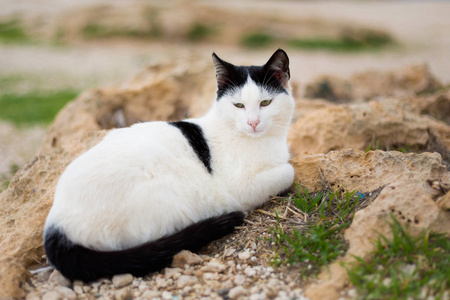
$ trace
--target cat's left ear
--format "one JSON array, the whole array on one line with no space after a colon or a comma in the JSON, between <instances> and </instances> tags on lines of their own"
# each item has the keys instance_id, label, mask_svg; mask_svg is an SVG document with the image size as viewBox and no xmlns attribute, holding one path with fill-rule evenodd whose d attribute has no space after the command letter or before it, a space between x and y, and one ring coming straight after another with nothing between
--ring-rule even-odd
<instances>
[{"instance_id":1,"label":"cat's left ear","mask_svg":"<svg viewBox=\"0 0 450 300\"><path fill-rule=\"evenodd\" d=\"M281 49L278 49L271 57L265 65L265 66L269 71L273 72L273 76L277 78L279 80L284 84L286 84L290 78L289 61L289 59L285 51Z\"/></svg>"}]
</instances>

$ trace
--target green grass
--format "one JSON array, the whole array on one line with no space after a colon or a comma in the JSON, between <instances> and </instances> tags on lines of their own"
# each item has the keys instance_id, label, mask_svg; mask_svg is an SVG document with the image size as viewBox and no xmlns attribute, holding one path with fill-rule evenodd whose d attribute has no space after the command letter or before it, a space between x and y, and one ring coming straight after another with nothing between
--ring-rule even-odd
<instances>
[{"instance_id":1,"label":"green grass","mask_svg":"<svg viewBox=\"0 0 450 300\"><path fill-rule=\"evenodd\" d=\"M334 260L345 253L348 246L343 237L343 229L347 228L351 223L355 211L361 203L362 195L356 192L341 191L324 191L316 193L309 193L307 189L297 186L297 192L290 197L287 201L291 201L297 208L307 216L308 222L303 226L283 226L277 216L277 224L274 228L270 228L271 236L270 241L275 242L275 256L272 263L276 265L289 264L300 264L299 269L303 277L317 274L322 267L327 265Z\"/></svg>"},{"instance_id":2,"label":"green grass","mask_svg":"<svg viewBox=\"0 0 450 300\"><path fill-rule=\"evenodd\" d=\"M371 50L376 50L394 44L392 38L388 35L382 32L360 29L362 30L344 30L337 38L327 37L314 37L306 38L298 37L294 38L276 37L268 32L262 30L245 34L241 37L241 45L248 48L259 48L271 46L275 42L281 46L286 45L296 49L313 50L321 50L341 52L366 51Z\"/></svg>"},{"instance_id":3,"label":"green grass","mask_svg":"<svg viewBox=\"0 0 450 300\"><path fill-rule=\"evenodd\" d=\"M21 24L19 19L9 19L11 20L6 20L0 21L0 41L3 43L26 43L30 41L29 37L25 32Z\"/></svg>"},{"instance_id":4,"label":"green grass","mask_svg":"<svg viewBox=\"0 0 450 300\"><path fill-rule=\"evenodd\" d=\"M198 42L204 40L216 32L216 28L208 24L196 23L191 26L191 27L187 34L187 37L189 41L194 42Z\"/></svg>"},{"instance_id":5,"label":"green grass","mask_svg":"<svg viewBox=\"0 0 450 300\"><path fill-rule=\"evenodd\" d=\"M443 235L434 235L426 232L416 238L409 236L394 217L391 226L393 235L391 240L382 235L376 244L376 249L371 260L367 262L357 257L358 262L347 268L351 283L357 289L358 299L447 299L450 295L450 240Z\"/></svg>"},{"instance_id":6,"label":"green grass","mask_svg":"<svg viewBox=\"0 0 450 300\"><path fill-rule=\"evenodd\" d=\"M63 89L56 91L39 91L21 94L15 93L9 93L0 95L0 118L6 120L13 122L16 126L31 125L45 125L51 123L59 110L68 102L73 99L78 95L77 91L70 89Z\"/></svg>"},{"instance_id":7,"label":"green grass","mask_svg":"<svg viewBox=\"0 0 450 300\"><path fill-rule=\"evenodd\" d=\"M103 25L95 23L88 23L83 27L82 32L83 36L88 39L105 38L117 37L136 38L151 39L157 37L161 34L159 28L153 27L150 29L136 29L123 27L121 28L117 28L107 27Z\"/></svg>"},{"instance_id":8,"label":"green grass","mask_svg":"<svg viewBox=\"0 0 450 300\"><path fill-rule=\"evenodd\" d=\"M245 35L241 38L241 45L248 48L260 48L269 46L277 39L268 33L262 32L255 32L253 33L249 33Z\"/></svg>"}]
</instances>

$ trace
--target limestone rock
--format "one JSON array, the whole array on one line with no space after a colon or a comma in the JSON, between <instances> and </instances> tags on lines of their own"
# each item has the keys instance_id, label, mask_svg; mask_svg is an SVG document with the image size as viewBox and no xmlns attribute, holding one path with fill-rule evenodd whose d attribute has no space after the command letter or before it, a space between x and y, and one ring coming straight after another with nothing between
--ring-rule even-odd
<instances>
[{"instance_id":1,"label":"limestone rock","mask_svg":"<svg viewBox=\"0 0 450 300\"><path fill-rule=\"evenodd\" d=\"M306 291L306 295L312 299L328 299L339 298L339 293L347 279L346 271L339 263L348 262L355 256L366 258L374 248L372 241L376 240L380 233L390 238L391 232L388 223L393 215L402 225L409 235L417 235L426 229L438 233L444 233L450 236L450 211L442 210L437 200L447 198L448 191L443 188L438 191L433 186L437 182L443 187L447 187L450 183L450 173L442 163L441 155L435 153L407 154L395 151L371 151L367 153L351 149L345 149L324 154L305 155L296 157L293 161L296 172L296 181L310 190L320 190L327 187L337 190L341 189L356 190L365 195L370 205L355 214L352 224L345 232L345 237L349 244L349 248L345 257L329 266L329 271L324 271L319 277L320 283L313 284Z\"/></svg>"},{"instance_id":2,"label":"limestone rock","mask_svg":"<svg viewBox=\"0 0 450 300\"><path fill-rule=\"evenodd\" d=\"M49 127L45 141L39 152L32 161L14 176L8 188L0 194L0 248L0 263L0 297L24 298L24 293L20 288L21 282L29 276L25 269L40 259L44 253L42 231L47 214L52 204L54 189L58 179L63 170L73 159L99 142L108 129L130 125L138 121L157 120L172 120L203 114L214 100L215 90L215 80L205 81L205 78L214 78L214 71L210 60L193 58L153 65L121 87L98 89L86 92L70 103L58 114L53 124Z\"/></svg>"},{"instance_id":3,"label":"limestone rock","mask_svg":"<svg viewBox=\"0 0 450 300\"><path fill-rule=\"evenodd\" d=\"M391 72L369 71L360 73L354 75L348 80L342 79L332 76L322 76L306 87L305 97L310 98L321 98L340 103L362 100L369 100L381 95L386 96L409 96L427 92L436 92L442 85L430 72L428 66L424 64L409 66L400 70L396 70Z\"/></svg>"},{"instance_id":4,"label":"limestone rock","mask_svg":"<svg viewBox=\"0 0 450 300\"><path fill-rule=\"evenodd\" d=\"M337 105L330 105L308 112L293 123L289 137L291 147L293 154L318 153L326 153L331 150L341 149L346 147L365 151L372 143L372 149L376 149L376 144L381 149L389 150L402 148L432 151L438 151L446 158L450 158L450 126L432 119L427 116L420 115L403 101L397 99L386 98L379 100L373 100L368 102Z\"/></svg>"},{"instance_id":5,"label":"limestone rock","mask_svg":"<svg viewBox=\"0 0 450 300\"><path fill-rule=\"evenodd\" d=\"M123 300L132 299L132 296L130 287L125 287L121 289L115 291L114 295L114 299L117 300Z\"/></svg>"},{"instance_id":6,"label":"limestone rock","mask_svg":"<svg viewBox=\"0 0 450 300\"><path fill-rule=\"evenodd\" d=\"M247 294L247 290L244 287L240 286L236 286L229 291L228 295L230 299L238 299L238 298Z\"/></svg>"},{"instance_id":7,"label":"limestone rock","mask_svg":"<svg viewBox=\"0 0 450 300\"><path fill-rule=\"evenodd\" d=\"M199 256L198 255L186 250L184 250L176 254L173 258L172 267L175 268L183 268L185 264L190 265L190 266L199 264L203 262L203 259Z\"/></svg>"},{"instance_id":8,"label":"limestone rock","mask_svg":"<svg viewBox=\"0 0 450 300\"><path fill-rule=\"evenodd\" d=\"M67 287L60 286L56 288L56 291L65 299L77 299L77 296L75 292L71 289Z\"/></svg>"},{"instance_id":9,"label":"limestone rock","mask_svg":"<svg viewBox=\"0 0 450 300\"><path fill-rule=\"evenodd\" d=\"M187 275L182 275L177 279L176 283L178 288L183 288L187 286L191 286L197 283L198 281L198 279L196 277Z\"/></svg>"},{"instance_id":10,"label":"limestone rock","mask_svg":"<svg viewBox=\"0 0 450 300\"><path fill-rule=\"evenodd\" d=\"M133 279L133 278L132 274L119 274L121 275L117 275L113 276L112 281L113 285L117 288L121 288L132 283Z\"/></svg>"},{"instance_id":11,"label":"limestone rock","mask_svg":"<svg viewBox=\"0 0 450 300\"><path fill-rule=\"evenodd\" d=\"M71 285L71 281L63 276L58 270L54 270L49 277L49 282L58 286L60 286L67 287Z\"/></svg>"}]
</instances>

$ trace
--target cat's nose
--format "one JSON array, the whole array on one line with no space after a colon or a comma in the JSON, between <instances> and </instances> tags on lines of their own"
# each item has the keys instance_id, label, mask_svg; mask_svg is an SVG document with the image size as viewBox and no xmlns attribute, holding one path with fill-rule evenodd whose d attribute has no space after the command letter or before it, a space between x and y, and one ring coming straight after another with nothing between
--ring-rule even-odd
<instances>
[{"instance_id":1,"label":"cat's nose","mask_svg":"<svg viewBox=\"0 0 450 300\"><path fill-rule=\"evenodd\" d=\"M250 119L247 123L254 129L252 130L255 130L257 126L260 122L257 118L256 120L251 120L250 122Z\"/></svg>"}]
</instances>

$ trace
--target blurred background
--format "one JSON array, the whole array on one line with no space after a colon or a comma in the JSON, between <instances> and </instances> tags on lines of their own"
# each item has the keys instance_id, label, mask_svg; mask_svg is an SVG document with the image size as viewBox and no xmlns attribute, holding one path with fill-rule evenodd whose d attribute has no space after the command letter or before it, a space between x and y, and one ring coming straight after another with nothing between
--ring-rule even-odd
<instances>
[{"instance_id":1,"label":"blurred background","mask_svg":"<svg viewBox=\"0 0 450 300\"><path fill-rule=\"evenodd\" d=\"M426 64L430 72L446 85L450 83L450 2L440 1L225 1L210 0L198 1L129 0L125 1L95 0L26 0L16 1L0 0L0 191L6 187L12 175L34 155L42 141L47 127L61 108L85 90L100 86L116 86L127 80L150 64L160 61L195 56L209 58L213 51L225 60L238 64L263 64L278 47L288 51L291 62L291 75L297 89L297 96L303 96L306 85L322 74L327 74L346 78L357 72L372 70L388 71L413 64Z\"/></svg>"}]
</instances>

